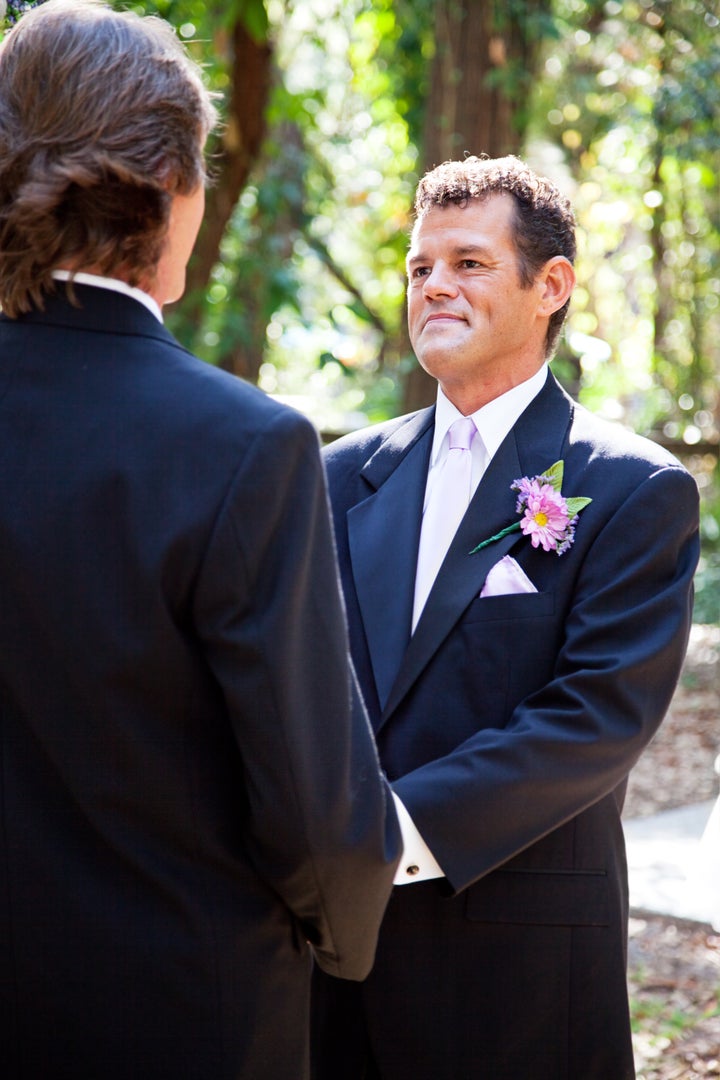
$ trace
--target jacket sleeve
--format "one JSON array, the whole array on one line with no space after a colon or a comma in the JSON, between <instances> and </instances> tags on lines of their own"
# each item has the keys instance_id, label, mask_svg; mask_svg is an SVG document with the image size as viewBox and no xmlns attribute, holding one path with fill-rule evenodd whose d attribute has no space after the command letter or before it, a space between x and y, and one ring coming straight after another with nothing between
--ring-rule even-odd
<instances>
[{"instance_id":1,"label":"jacket sleeve","mask_svg":"<svg viewBox=\"0 0 720 1080\"><path fill-rule=\"evenodd\" d=\"M692 477L678 466L653 470L622 502L610 508L582 556L581 566L570 571L570 556L560 558L557 573L573 577L568 596L554 617L559 644L551 671L521 676L528 683L507 717L497 716L451 752L400 777L393 786L455 890L462 889L588 808L620 785L665 716L681 670L692 618L692 580L698 557L698 493ZM509 671L527 672L531 634L540 632L509 617L505 633L499 620L488 626L494 646L503 631L511 653ZM502 598L492 599L496 616L501 609Z\"/></svg>"},{"instance_id":2,"label":"jacket sleeve","mask_svg":"<svg viewBox=\"0 0 720 1080\"><path fill-rule=\"evenodd\" d=\"M197 587L196 622L207 656L223 694L242 759L249 814L244 839L257 872L285 902L313 947L318 964L330 974L351 979L364 979L372 965L377 936L400 851L399 830L390 792L379 766L375 744L350 665L325 485L316 432L304 418L284 408L257 432L240 463L216 523Z\"/></svg>"}]
</instances>

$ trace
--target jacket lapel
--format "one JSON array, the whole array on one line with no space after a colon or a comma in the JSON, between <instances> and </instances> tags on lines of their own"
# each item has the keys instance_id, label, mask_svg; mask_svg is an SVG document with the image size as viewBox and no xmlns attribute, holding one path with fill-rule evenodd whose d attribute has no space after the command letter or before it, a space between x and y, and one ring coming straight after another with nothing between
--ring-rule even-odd
<instances>
[{"instance_id":1,"label":"jacket lapel","mask_svg":"<svg viewBox=\"0 0 720 1080\"><path fill-rule=\"evenodd\" d=\"M370 497L350 509L347 516L349 542L353 576L367 639L380 703L384 705L410 639L415 570L427 470L432 441L434 407L414 415L385 441L365 465L361 474L374 491Z\"/></svg>"},{"instance_id":2,"label":"jacket lapel","mask_svg":"<svg viewBox=\"0 0 720 1080\"><path fill-rule=\"evenodd\" d=\"M539 475L561 457L571 415L572 403L550 374L544 388L525 411L499 448L476 491L441 567L384 707L383 722L390 716L472 601L479 593L491 567L519 543L530 543L520 532L515 532L472 555L470 551L481 541L490 537L517 520L516 495L510 487L518 477Z\"/></svg>"}]
</instances>

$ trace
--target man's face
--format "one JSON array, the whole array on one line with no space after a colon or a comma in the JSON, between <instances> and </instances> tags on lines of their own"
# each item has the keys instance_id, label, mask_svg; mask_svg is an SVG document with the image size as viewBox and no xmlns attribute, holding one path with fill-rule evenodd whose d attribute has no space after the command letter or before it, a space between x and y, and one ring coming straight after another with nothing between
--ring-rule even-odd
<instances>
[{"instance_id":1,"label":"man's face","mask_svg":"<svg viewBox=\"0 0 720 1080\"><path fill-rule=\"evenodd\" d=\"M438 380L449 399L466 414L533 375L544 362L544 345L548 319L541 305L545 290L542 273L529 288L521 287L517 253L510 228L515 205L511 196L500 194L470 201L463 207L452 205L432 208L415 226L408 256L408 323L411 342L421 365Z\"/></svg>"}]
</instances>

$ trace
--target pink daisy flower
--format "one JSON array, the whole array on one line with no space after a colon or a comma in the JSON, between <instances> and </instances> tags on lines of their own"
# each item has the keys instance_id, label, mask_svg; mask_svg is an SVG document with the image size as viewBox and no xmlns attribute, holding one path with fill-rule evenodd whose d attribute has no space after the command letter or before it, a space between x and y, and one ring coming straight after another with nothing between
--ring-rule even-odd
<instances>
[{"instance_id":1,"label":"pink daisy flower","mask_svg":"<svg viewBox=\"0 0 720 1080\"><path fill-rule=\"evenodd\" d=\"M555 551L559 554L564 553L572 544L574 537L574 526L577 516L570 513L566 500L543 476L531 479L523 478L515 482L513 488L518 492L517 511L523 515L519 525L523 534L530 537L533 547L542 546L545 551Z\"/></svg>"}]
</instances>

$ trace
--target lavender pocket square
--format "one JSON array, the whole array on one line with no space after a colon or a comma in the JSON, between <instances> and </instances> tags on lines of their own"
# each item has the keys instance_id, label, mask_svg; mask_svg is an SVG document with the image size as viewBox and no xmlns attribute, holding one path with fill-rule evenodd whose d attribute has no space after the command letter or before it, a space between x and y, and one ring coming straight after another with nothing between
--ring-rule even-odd
<instances>
[{"instance_id":1,"label":"lavender pocket square","mask_svg":"<svg viewBox=\"0 0 720 1080\"><path fill-rule=\"evenodd\" d=\"M505 556L491 568L479 596L481 598L500 595L537 592L536 588L516 561L511 556Z\"/></svg>"}]
</instances>

